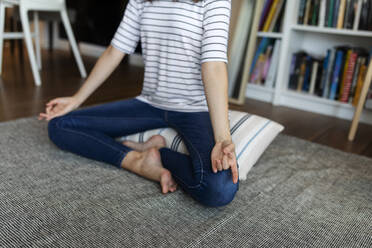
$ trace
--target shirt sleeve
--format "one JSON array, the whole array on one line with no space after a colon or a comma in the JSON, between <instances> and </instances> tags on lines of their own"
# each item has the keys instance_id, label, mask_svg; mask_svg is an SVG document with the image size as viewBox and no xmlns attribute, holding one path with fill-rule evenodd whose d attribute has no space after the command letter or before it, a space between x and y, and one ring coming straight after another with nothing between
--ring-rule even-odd
<instances>
[{"instance_id":1,"label":"shirt sleeve","mask_svg":"<svg viewBox=\"0 0 372 248\"><path fill-rule=\"evenodd\" d=\"M203 32L202 44L201 53L201 63L209 61L221 61L228 62L227 55L227 51L229 35L229 31L231 8L231 0L204 0L204 9Z\"/></svg>"},{"instance_id":2,"label":"shirt sleeve","mask_svg":"<svg viewBox=\"0 0 372 248\"><path fill-rule=\"evenodd\" d=\"M129 0L128 4L127 4L123 18L111 42L111 45L123 52L127 54L133 54L137 46L140 39L140 8L139 3L135 0Z\"/></svg>"}]
</instances>

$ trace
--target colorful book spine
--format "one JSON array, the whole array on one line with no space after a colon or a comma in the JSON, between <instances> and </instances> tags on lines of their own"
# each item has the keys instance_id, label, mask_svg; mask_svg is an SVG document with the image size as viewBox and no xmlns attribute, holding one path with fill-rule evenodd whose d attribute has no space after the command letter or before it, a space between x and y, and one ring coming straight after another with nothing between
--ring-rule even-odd
<instances>
[{"instance_id":1,"label":"colorful book spine","mask_svg":"<svg viewBox=\"0 0 372 248\"><path fill-rule=\"evenodd\" d=\"M327 72L326 79L325 87L323 92L323 96L324 98L328 98L329 96L330 88L332 80L332 73L335 63L335 53L336 55L335 49L332 49L330 53L330 58L328 62Z\"/></svg>"},{"instance_id":2,"label":"colorful book spine","mask_svg":"<svg viewBox=\"0 0 372 248\"><path fill-rule=\"evenodd\" d=\"M350 92L353 76L354 71L356 63L357 56L358 56L356 52L352 52L349 59L348 64L346 75L346 79L345 80L344 85L340 99L340 101L344 102L348 102L348 100Z\"/></svg>"},{"instance_id":3,"label":"colorful book spine","mask_svg":"<svg viewBox=\"0 0 372 248\"><path fill-rule=\"evenodd\" d=\"M284 4L285 0L279 0L279 3L277 4L277 8L276 8L274 16L270 24L268 32L273 32L276 24L278 23L280 14L281 14Z\"/></svg>"},{"instance_id":4,"label":"colorful book spine","mask_svg":"<svg viewBox=\"0 0 372 248\"><path fill-rule=\"evenodd\" d=\"M312 72L310 83L310 87L309 92L310 94L314 94L315 89L315 85L318 73L319 62L318 61L314 61L313 63Z\"/></svg>"},{"instance_id":5,"label":"colorful book spine","mask_svg":"<svg viewBox=\"0 0 372 248\"><path fill-rule=\"evenodd\" d=\"M335 5L334 9L333 14L332 26L330 27L337 27L338 15L340 5L340 1L342 0L335 0Z\"/></svg>"},{"instance_id":6,"label":"colorful book spine","mask_svg":"<svg viewBox=\"0 0 372 248\"><path fill-rule=\"evenodd\" d=\"M303 57L301 60L300 70L299 75L297 89L298 92L302 91L304 81L306 72L306 57Z\"/></svg>"},{"instance_id":7,"label":"colorful book spine","mask_svg":"<svg viewBox=\"0 0 372 248\"><path fill-rule=\"evenodd\" d=\"M340 73L341 71L344 54L345 53L341 50L338 50L336 54L335 65L332 80L330 91L329 99L334 100L335 100L336 95L339 82Z\"/></svg>"},{"instance_id":8,"label":"colorful book spine","mask_svg":"<svg viewBox=\"0 0 372 248\"><path fill-rule=\"evenodd\" d=\"M280 0L274 0L272 4L268 15L265 21L265 23L263 29L264 32L268 32L269 28L275 14L279 1Z\"/></svg>"},{"instance_id":9,"label":"colorful book spine","mask_svg":"<svg viewBox=\"0 0 372 248\"><path fill-rule=\"evenodd\" d=\"M346 0L340 0L339 10L338 12L337 27L338 29L342 29L343 27L345 14L346 4Z\"/></svg>"},{"instance_id":10,"label":"colorful book spine","mask_svg":"<svg viewBox=\"0 0 372 248\"><path fill-rule=\"evenodd\" d=\"M327 15L328 16L327 25L328 27L332 27L333 23L333 16L335 1L337 0L328 0L328 4L327 9L328 10Z\"/></svg>"},{"instance_id":11,"label":"colorful book spine","mask_svg":"<svg viewBox=\"0 0 372 248\"><path fill-rule=\"evenodd\" d=\"M367 66L364 64L363 64L360 69L360 71L358 79L357 88L356 87L355 97L353 99L352 105L355 106L357 105L359 100L360 96L364 81L365 75L366 77Z\"/></svg>"},{"instance_id":12,"label":"colorful book spine","mask_svg":"<svg viewBox=\"0 0 372 248\"><path fill-rule=\"evenodd\" d=\"M327 54L325 58L323 63L323 67L321 79L320 91L323 93L324 90L326 85L327 77L327 71L330 58L330 52L331 52L328 48L327 53Z\"/></svg>"},{"instance_id":13,"label":"colorful book spine","mask_svg":"<svg viewBox=\"0 0 372 248\"><path fill-rule=\"evenodd\" d=\"M270 10L271 5L273 1L274 0L266 0L265 4L264 5L260 19L259 26L259 30L262 30L266 19L268 14Z\"/></svg>"},{"instance_id":14,"label":"colorful book spine","mask_svg":"<svg viewBox=\"0 0 372 248\"><path fill-rule=\"evenodd\" d=\"M298 20L298 24L302 24L304 23L304 19L306 4L306 0L300 0L299 9Z\"/></svg>"},{"instance_id":15,"label":"colorful book spine","mask_svg":"<svg viewBox=\"0 0 372 248\"><path fill-rule=\"evenodd\" d=\"M341 95L343 90L347 75L347 72L349 60L351 55L352 51L351 49L348 49L346 53L345 63L343 65L343 69L341 75L342 75L341 79L340 84L338 95Z\"/></svg>"},{"instance_id":16,"label":"colorful book spine","mask_svg":"<svg viewBox=\"0 0 372 248\"><path fill-rule=\"evenodd\" d=\"M259 44L254 57L252 61L252 65L250 69L250 73L252 73L256 63L260 54L264 53L263 52L266 48L270 40L268 39L270 38L264 37Z\"/></svg>"},{"instance_id":17,"label":"colorful book spine","mask_svg":"<svg viewBox=\"0 0 372 248\"><path fill-rule=\"evenodd\" d=\"M310 81L312 65L312 60L311 56L307 56L306 59L306 67L305 72L303 85L302 87L302 91L308 92L309 90L310 85Z\"/></svg>"}]
</instances>

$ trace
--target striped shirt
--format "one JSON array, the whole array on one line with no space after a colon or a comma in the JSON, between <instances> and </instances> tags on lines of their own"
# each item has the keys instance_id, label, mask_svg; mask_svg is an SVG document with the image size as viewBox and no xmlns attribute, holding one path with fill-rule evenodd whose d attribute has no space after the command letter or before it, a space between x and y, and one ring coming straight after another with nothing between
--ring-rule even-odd
<instances>
[{"instance_id":1,"label":"striped shirt","mask_svg":"<svg viewBox=\"0 0 372 248\"><path fill-rule=\"evenodd\" d=\"M135 98L159 108L176 111L189 112L208 111L207 103L201 73L201 63L209 61L222 61L227 63L227 52L231 7L231 0L202 0L196 3L191 0L155 0L151 2L143 0L129 0L123 19L111 42L112 46L127 54L133 54L140 39L145 67L144 82L141 94Z\"/></svg>"}]
</instances>

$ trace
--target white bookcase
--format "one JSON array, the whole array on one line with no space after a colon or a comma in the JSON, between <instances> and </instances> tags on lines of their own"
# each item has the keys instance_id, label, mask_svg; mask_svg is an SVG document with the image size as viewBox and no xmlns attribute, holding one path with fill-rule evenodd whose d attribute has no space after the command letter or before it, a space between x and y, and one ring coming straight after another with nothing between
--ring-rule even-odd
<instances>
[{"instance_id":1,"label":"white bookcase","mask_svg":"<svg viewBox=\"0 0 372 248\"><path fill-rule=\"evenodd\" d=\"M297 20L300 0L287 0L285 8L284 20L282 33L272 33L258 32L256 37L265 37L281 39L280 63L276 77L275 88L268 88L262 85L247 83L246 90L246 97L271 103L277 106L285 106L298 109L327 115L349 120L351 120L353 116L355 108L350 104L328 99L313 95L288 89L289 76L292 54L300 50L304 50L314 55L325 56L327 49L340 45L360 46L365 48L369 51L372 46L372 31L363 31L315 26L298 25ZM363 110L361 117L361 122L372 124L372 111L368 110Z\"/></svg>"}]
</instances>

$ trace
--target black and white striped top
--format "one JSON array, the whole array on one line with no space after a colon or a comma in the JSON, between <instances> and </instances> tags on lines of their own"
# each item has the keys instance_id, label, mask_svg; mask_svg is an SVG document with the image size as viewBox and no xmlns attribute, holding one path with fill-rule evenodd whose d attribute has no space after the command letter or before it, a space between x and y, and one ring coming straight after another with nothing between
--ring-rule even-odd
<instances>
[{"instance_id":1,"label":"black and white striped top","mask_svg":"<svg viewBox=\"0 0 372 248\"><path fill-rule=\"evenodd\" d=\"M195 3L191 0L155 0L151 2L143 0L130 0L125 11L123 19L111 43L116 48L127 54L132 54L137 46L139 40L141 40L143 57L145 65L144 85L141 94L136 98L157 107L169 110L188 112L208 111L201 73L201 63L209 61L223 61L227 63L227 48L231 8L231 0L203 0Z\"/></svg>"}]
</instances>

